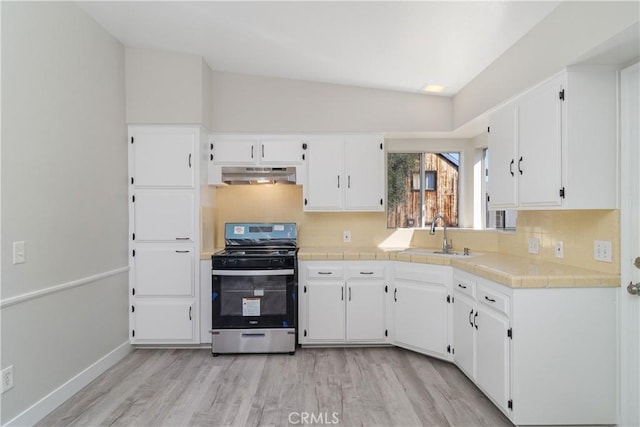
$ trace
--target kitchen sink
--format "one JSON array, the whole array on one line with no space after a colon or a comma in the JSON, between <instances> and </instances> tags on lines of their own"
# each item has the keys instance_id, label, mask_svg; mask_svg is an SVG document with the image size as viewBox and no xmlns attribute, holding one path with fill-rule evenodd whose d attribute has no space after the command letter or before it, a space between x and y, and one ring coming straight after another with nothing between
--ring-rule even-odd
<instances>
[{"instance_id":1,"label":"kitchen sink","mask_svg":"<svg viewBox=\"0 0 640 427\"><path fill-rule=\"evenodd\" d=\"M467 255L461 252L453 251L447 252L449 253L444 253L440 250L426 249L406 249L399 253L413 255L432 256L455 257L473 257L481 254L475 252L471 252Z\"/></svg>"}]
</instances>

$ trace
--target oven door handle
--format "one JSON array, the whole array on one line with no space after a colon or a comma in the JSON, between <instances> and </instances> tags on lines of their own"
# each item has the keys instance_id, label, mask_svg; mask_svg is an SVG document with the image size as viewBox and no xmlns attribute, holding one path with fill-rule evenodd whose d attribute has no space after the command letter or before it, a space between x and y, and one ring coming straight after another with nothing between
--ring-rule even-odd
<instances>
[{"instance_id":1,"label":"oven door handle","mask_svg":"<svg viewBox=\"0 0 640 427\"><path fill-rule=\"evenodd\" d=\"M212 270L212 275L219 276L279 276L294 275L294 269L280 269L278 270Z\"/></svg>"}]
</instances>

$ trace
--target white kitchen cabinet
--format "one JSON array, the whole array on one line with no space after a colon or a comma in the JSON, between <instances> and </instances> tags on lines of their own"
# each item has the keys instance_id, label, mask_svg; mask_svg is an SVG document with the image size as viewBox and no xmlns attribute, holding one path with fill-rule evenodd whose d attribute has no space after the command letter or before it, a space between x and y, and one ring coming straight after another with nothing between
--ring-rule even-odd
<instances>
[{"instance_id":1,"label":"white kitchen cabinet","mask_svg":"<svg viewBox=\"0 0 640 427\"><path fill-rule=\"evenodd\" d=\"M213 137L210 147L210 160L216 164L229 165L295 165L303 161L303 138L295 136L288 137L282 136L276 137L272 136L266 137L256 135L251 137L229 136L225 136Z\"/></svg>"},{"instance_id":2,"label":"white kitchen cabinet","mask_svg":"<svg viewBox=\"0 0 640 427\"><path fill-rule=\"evenodd\" d=\"M617 138L616 133L617 83L616 70L610 67L598 66L574 66L524 93L489 115L489 209L615 209L617 205Z\"/></svg>"},{"instance_id":3,"label":"white kitchen cabinet","mask_svg":"<svg viewBox=\"0 0 640 427\"><path fill-rule=\"evenodd\" d=\"M509 296L500 292L497 284L491 289L486 283L478 284L478 277L455 271L453 285L454 339L454 361L493 401L504 412L508 412L510 404L510 358L510 320L508 316L510 304Z\"/></svg>"},{"instance_id":4,"label":"white kitchen cabinet","mask_svg":"<svg viewBox=\"0 0 640 427\"><path fill-rule=\"evenodd\" d=\"M134 316L132 343L189 343L194 341L195 334L194 309L194 299L176 300L148 299L139 299L134 306Z\"/></svg>"},{"instance_id":5,"label":"white kitchen cabinet","mask_svg":"<svg viewBox=\"0 0 640 427\"><path fill-rule=\"evenodd\" d=\"M337 261L300 261L299 280L300 297L299 302L299 340L300 344L379 343L385 342L387 336L385 303L388 287L385 283L385 267L379 263L364 261L359 262Z\"/></svg>"},{"instance_id":6,"label":"white kitchen cabinet","mask_svg":"<svg viewBox=\"0 0 640 427\"><path fill-rule=\"evenodd\" d=\"M135 273L134 280L137 297L160 295L167 296L181 296L194 297L194 253L190 248L179 245L144 245L136 249L133 268Z\"/></svg>"},{"instance_id":7,"label":"white kitchen cabinet","mask_svg":"<svg viewBox=\"0 0 640 427\"><path fill-rule=\"evenodd\" d=\"M450 268L442 266L397 262L394 269L393 296L393 340L395 345L430 355L448 359L450 350L449 337L449 310L451 274Z\"/></svg>"},{"instance_id":8,"label":"white kitchen cabinet","mask_svg":"<svg viewBox=\"0 0 640 427\"><path fill-rule=\"evenodd\" d=\"M279 137L281 138L267 139L263 138L258 142L259 152L259 160L260 164L279 165L295 165L303 161L303 147L304 141L300 138L289 138Z\"/></svg>"},{"instance_id":9,"label":"white kitchen cabinet","mask_svg":"<svg viewBox=\"0 0 640 427\"><path fill-rule=\"evenodd\" d=\"M214 138L211 147L211 160L216 163L228 165L253 165L257 163L258 159L256 146L257 142L255 138L227 138L221 137L219 138Z\"/></svg>"},{"instance_id":10,"label":"white kitchen cabinet","mask_svg":"<svg viewBox=\"0 0 640 427\"><path fill-rule=\"evenodd\" d=\"M304 211L384 211L384 152L383 137L376 135L351 135L343 136L310 137L307 152L307 174L304 186Z\"/></svg>"},{"instance_id":11,"label":"white kitchen cabinet","mask_svg":"<svg viewBox=\"0 0 640 427\"><path fill-rule=\"evenodd\" d=\"M173 128L133 128L130 135L132 170L131 178L136 187L186 187L190 188L194 186L195 164L199 160L195 157L197 140L197 135L189 129Z\"/></svg>"},{"instance_id":12,"label":"white kitchen cabinet","mask_svg":"<svg viewBox=\"0 0 640 427\"><path fill-rule=\"evenodd\" d=\"M195 237L195 217L196 213L195 200L195 193L191 191L184 191L168 189L149 190L144 189L135 191L132 197L134 208L134 226L135 240L139 242L146 241L192 241Z\"/></svg>"},{"instance_id":13,"label":"white kitchen cabinet","mask_svg":"<svg viewBox=\"0 0 640 427\"><path fill-rule=\"evenodd\" d=\"M195 285L200 272L195 249L199 247L199 236L196 230L199 212L199 191L195 185L195 177L200 177L200 154L207 141L207 137L202 128L193 126L133 126L129 128L130 138L129 151L130 183L129 196L130 252L130 335L132 344L193 344L199 342L199 303L200 288Z\"/></svg>"}]
</instances>

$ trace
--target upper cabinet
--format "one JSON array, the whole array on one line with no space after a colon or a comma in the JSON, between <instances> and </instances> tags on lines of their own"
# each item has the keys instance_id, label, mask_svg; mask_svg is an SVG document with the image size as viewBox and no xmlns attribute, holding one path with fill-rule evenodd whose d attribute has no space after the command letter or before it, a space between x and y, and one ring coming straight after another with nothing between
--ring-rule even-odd
<instances>
[{"instance_id":1,"label":"upper cabinet","mask_svg":"<svg viewBox=\"0 0 640 427\"><path fill-rule=\"evenodd\" d=\"M191 129L164 129L160 130L152 128L134 128L131 133L130 140L132 147L131 155L133 178L132 184L138 187L186 187L190 188L194 186L195 164L197 160L195 156L196 142L196 135Z\"/></svg>"},{"instance_id":2,"label":"upper cabinet","mask_svg":"<svg viewBox=\"0 0 640 427\"><path fill-rule=\"evenodd\" d=\"M247 135L217 135L212 137L209 143L208 164L208 183L214 185L222 185L222 167L271 167L275 168L296 167L296 176L303 176L305 147L307 143L303 137L290 135L271 135L267 136ZM296 179L297 183L302 183L302 178Z\"/></svg>"},{"instance_id":3,"label":"upper cabinet","mask_svg":"<svg viewBox=\"0 0 640 427\"><path fill-rule=\"evenodd\" d=\"M324 136L310 137L307 146L307 174L304 186L304 211L384 211L384 150L383 137L379 135L350 135L348 136Z\"/></svg>"},{"instance_id":4,"label":"upper cabinet","mask_svg":"<svg viewBox=\"0 0 640 427\"><path fill-rule=\"evenodd\" d=\"M491 114L489 120L489 209L615 209L617 205L617 143L616 128L617 82L616 71L610 67L596 66L572 67L513 100Z\"/></svg>"}]
</instances>

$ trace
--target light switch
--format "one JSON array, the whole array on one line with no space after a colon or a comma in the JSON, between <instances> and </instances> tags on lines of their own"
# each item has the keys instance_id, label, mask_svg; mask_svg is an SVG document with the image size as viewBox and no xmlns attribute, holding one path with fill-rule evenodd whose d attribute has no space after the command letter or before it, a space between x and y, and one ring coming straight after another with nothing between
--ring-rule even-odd
<instances>
[{"instance_id":1,"label":"light switch","mask_svg":"<svg viewBox=\"0 0 640 427\"><path fill-rule=\"evenodd\" d=\"M528 239L528 253L533 254L539 254L539 239L536 237L531 237L529 238Z\"/></svg>"},{"instance_id":2,"label":"light switch","mask_svg":"<svg viewBox=\"0 0 640 427\"><path fill-rule=\"evenodd\" d=\"M25 263L26 259L25 246L25 242L23 241L15 241L17 242L13 242L13 264Z\"/></svg>"}]
</instances>

